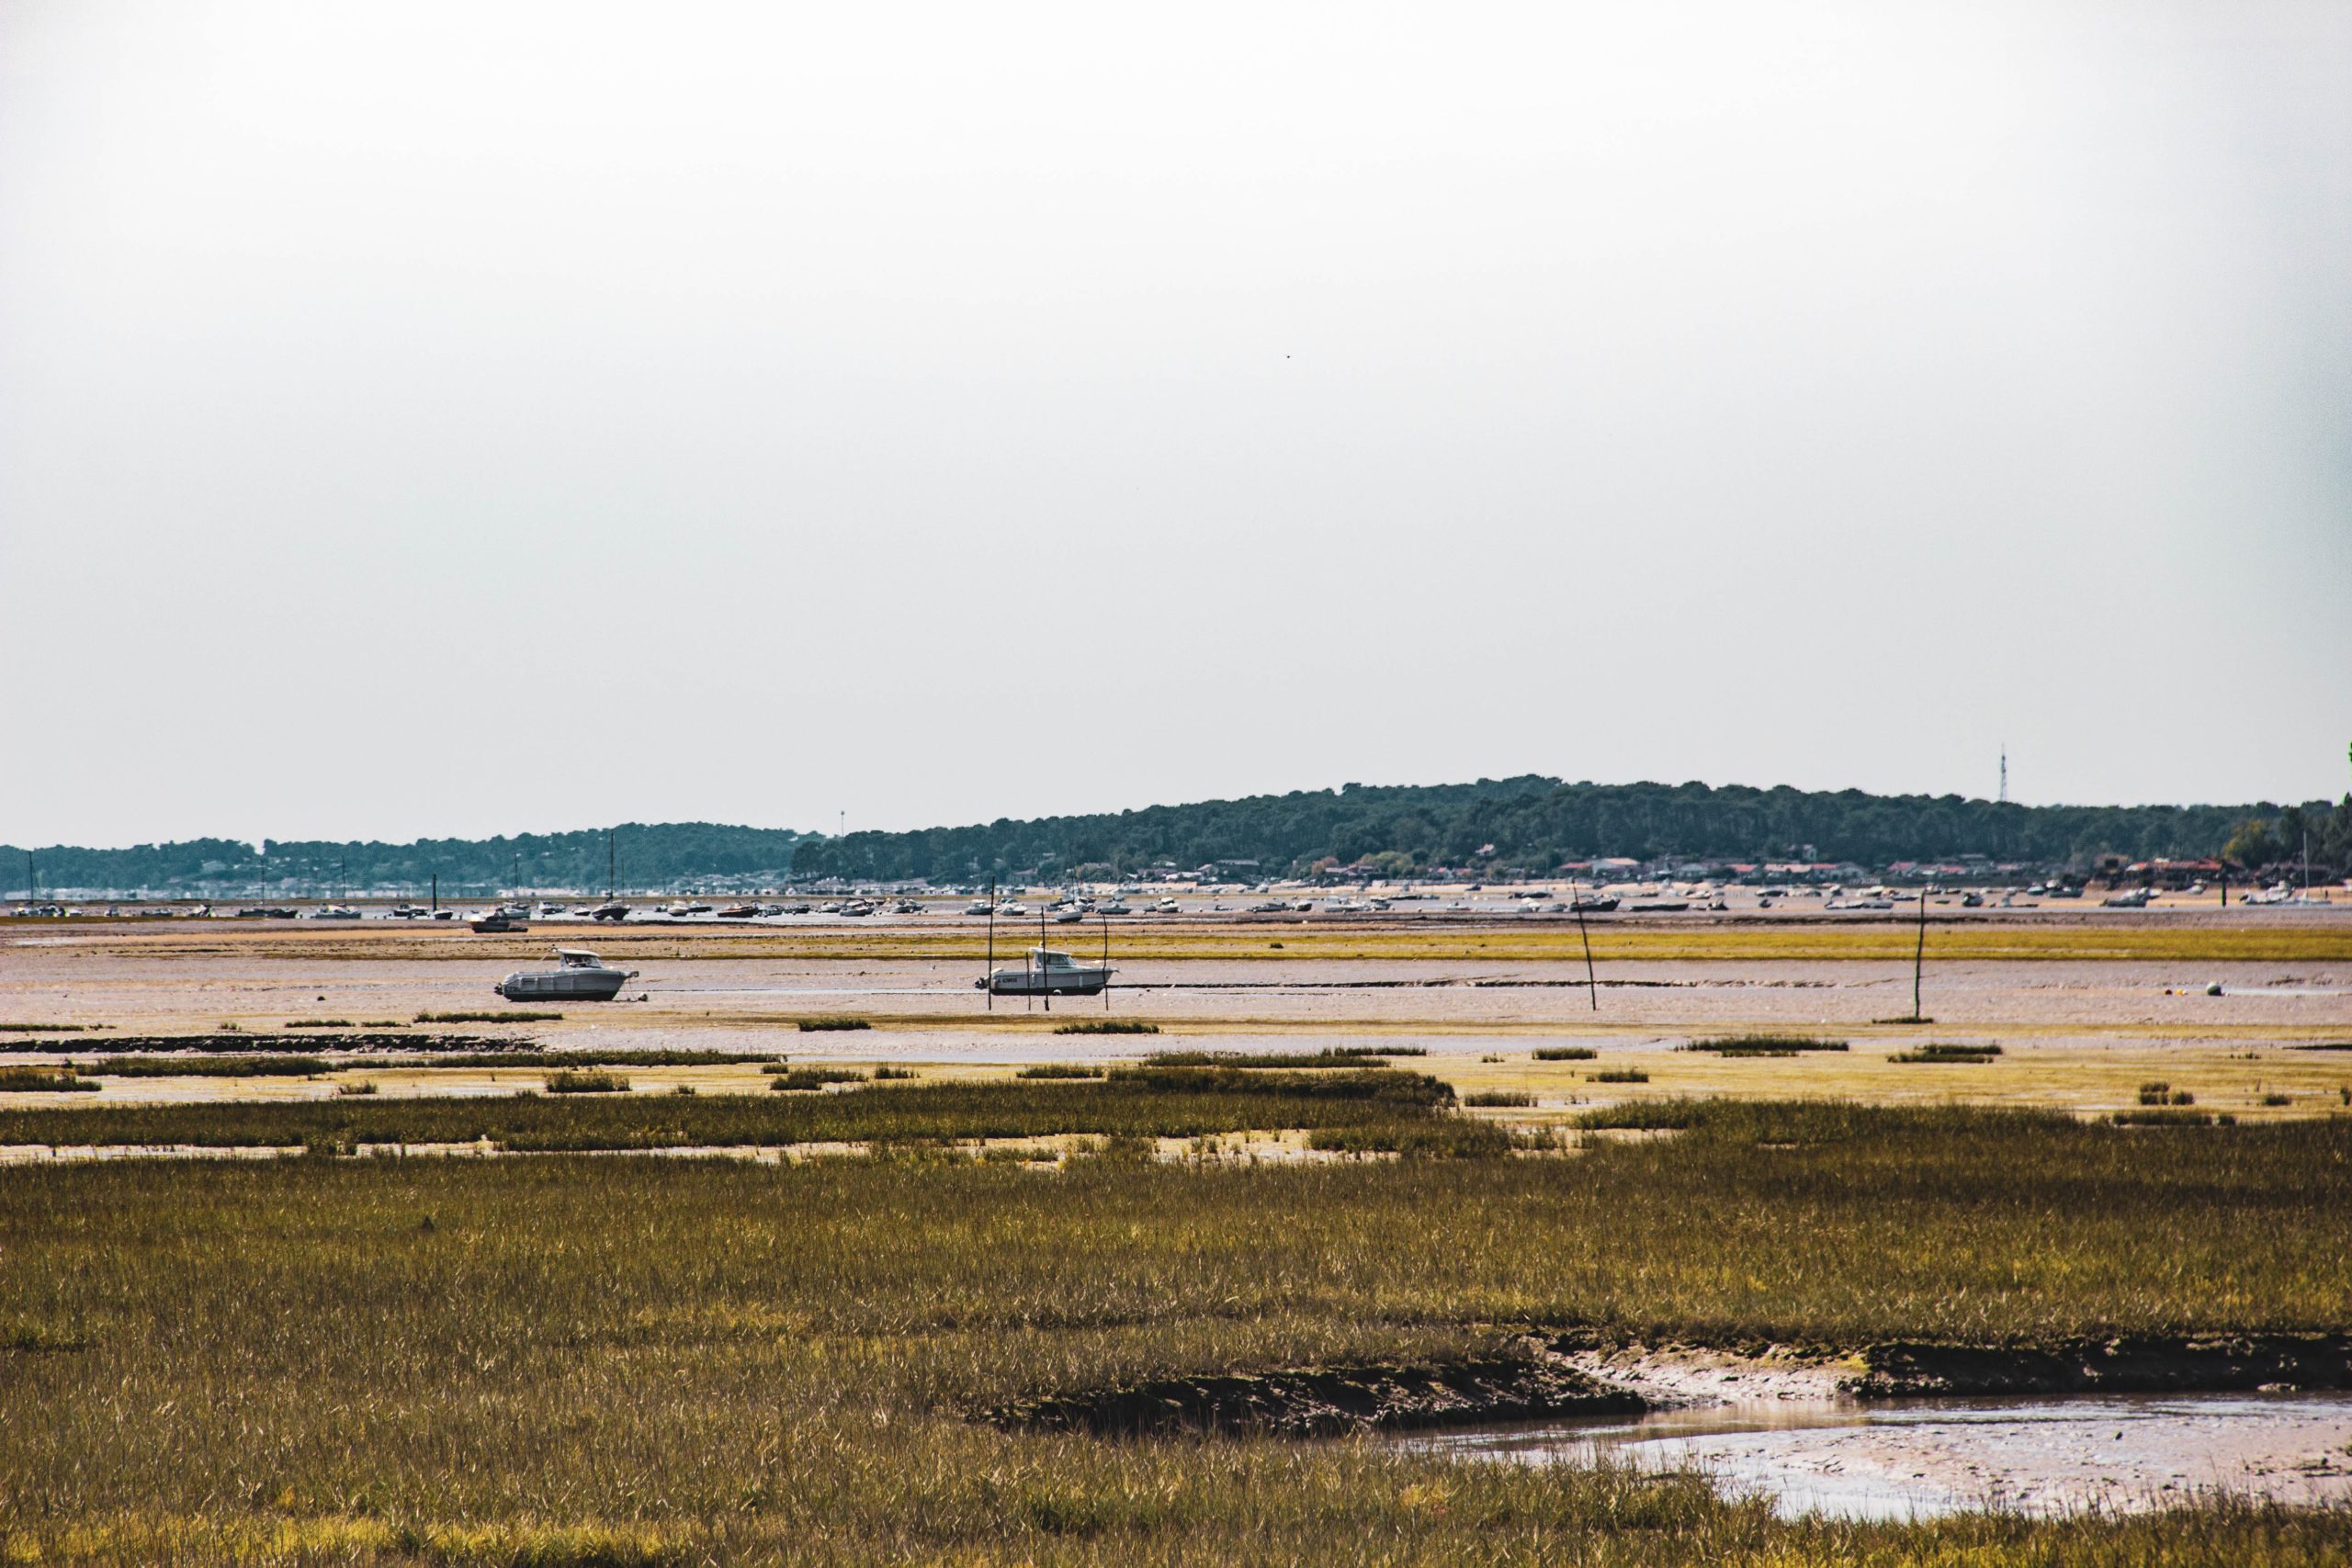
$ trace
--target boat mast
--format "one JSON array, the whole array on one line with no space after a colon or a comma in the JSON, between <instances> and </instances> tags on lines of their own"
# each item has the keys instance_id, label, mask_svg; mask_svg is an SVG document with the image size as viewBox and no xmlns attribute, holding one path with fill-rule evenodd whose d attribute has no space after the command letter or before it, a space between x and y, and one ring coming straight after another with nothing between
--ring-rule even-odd
<instances>
[{"instance_id":1,"label":"boat mast","mask_svg":"<svg viewBox=\"0 0 2352 1568\"><path fill-rule=\"evenodd\" d=\"M1107 910L1101 914L1102 929L1102 960L1103 976L1102 990L1104 1010L1107 1015L1111 1008L1109 975L1109 944Z\"/></svg>"},{"instance_id":2,"label":"boat mast","mask_svg":"<svg viewBox=\"0 0 2352 1568\"><path fill-rule=\"evenodd\" d=\"M993 926L996 910L996 881L992 874L989 881L987 942L987 966L984 972L984 988L987 998L987 1010L992 1012L994 993L993 937Z\"/></svg>"},{"instance_id":3,"label":"boat mast","mask_svg":"<svg viewBox=\"0 0 2352 1568\"><path fill-rule=\"evenodd\" d=\"M613 902L616 896L616 857L615 841L616 829L608 828L608 890L607 902Z\"/></svg>"},{"instance_id":4,"label":"boat mast","mask_svg":"<svg viewBox=\"0 0 2352 1568\"><path fill-rule=\"evenodd\" d=\"M1050 970L1047 965L1045 943L1047 940L1045 907L1041 902L1039 912L1040 929L1040 943L1035 959L1045 1010L1050 1014L1051 987Z\"/></svg>"}]
</instances>

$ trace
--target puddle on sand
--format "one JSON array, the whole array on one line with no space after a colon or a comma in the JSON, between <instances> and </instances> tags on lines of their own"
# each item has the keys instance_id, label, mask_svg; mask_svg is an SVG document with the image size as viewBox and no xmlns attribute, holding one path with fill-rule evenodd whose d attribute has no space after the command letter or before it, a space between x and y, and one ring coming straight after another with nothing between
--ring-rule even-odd
<instances>
[{"instance_id":1,"label":"puddle on sand","mask_svg":"<svg viewBox=\"0 0 2352 1568\"><path fill-rule=\"evenodd\" d=\"M2157 1509L2217 1489L2297 1506L2352 1500L2352 1393L2117 1396L1736 1404L1655 1413L1634 1419L1419 1434L1402 1440L1410 1448L1461 1457L1538 1463L1607 1461L1661 1470L1690 1466L1713 1476L1729 1493L1770 1495L1781 1514L1903 1519L1987 1508L2030 1513Z\"/></svg>"}]
</instances>

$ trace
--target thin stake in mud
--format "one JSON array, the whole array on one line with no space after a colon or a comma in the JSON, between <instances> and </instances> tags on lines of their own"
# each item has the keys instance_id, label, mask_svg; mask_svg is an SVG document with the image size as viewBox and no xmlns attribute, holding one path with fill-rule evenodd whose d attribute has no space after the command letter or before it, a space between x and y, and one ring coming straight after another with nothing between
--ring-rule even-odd
<instances>
[{"instance_id":1,"label":"thin stake in mud","mask_svg":"<svg viewBox=\"0 0 2352 1568\"><path fill-rule=\"evenodd\" d=\"M1598 1012L1597 981L1595 977L1589 932L1581 899L1571 885L1571 903L1575 907L1588 969L1588 983L1592 1010Z\"/></svg>"},{"instance_id":2,"label":"thin stake in mud","mask_svg":"<svg viewBox=\"0 0 2352 1568\"><path fill-rule=\"evenodd\" d=\"M983 987L987 1000L987 1010L992 1012L994 993L993 926L997 905L996 882L992 875L989 880L987 928L987 955Z\"/></svg>"},{"instance_id":3,"label":"thin stake in mud","mask_svg":"<svg viewBox=\"0 0 2352 1568\"><path fill-rule=\"evenodd\" d=\"M1101 915L1102 930L1102 957L1103 977L1102 991L1104 1010L1107 1014L1111 1010L1110 983L1108 976L1110 972L1109 960L1110 951L1107 911Z\"/></svg>"},{"instance_id":4,"label":"thin stake in mud","mask_svg":"<svg viewBox=\"0 0 2352 1568\"><path fill-rule=\"evenodd\" d=\"M1038 989L1042 992L1044 1011L1050 1013L1051 1000L1051 979L1046 964L1045 943L1048 940L1046 916L1042 903L1039 908L1040 942L1035 962L1038 967Z\"/></svg>"},{"instance_id":5,"label":"thin stake in mud","mask_svg":"<svg viewBox=\"0 0 2352 1568\"><path fill-rule=\"evenodd\" d=\"M1924 945L1927 924L1927 888L1923 886L1919 897L1917 936L1915 958L1914 1010L1911 1021L1917 1023L1922 1020L1921 993L1921 982L1924 956Z\"/></svg>"}]
</instances>

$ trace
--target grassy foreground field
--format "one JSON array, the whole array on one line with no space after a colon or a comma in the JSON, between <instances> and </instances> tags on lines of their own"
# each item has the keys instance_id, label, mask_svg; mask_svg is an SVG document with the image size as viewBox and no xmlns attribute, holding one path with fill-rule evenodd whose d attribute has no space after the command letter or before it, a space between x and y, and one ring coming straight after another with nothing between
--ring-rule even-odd
<instances>
[{"instance_id":1,"label":"grassy foreground field","mask_svg":"<svg viewBox=\"0 0 2352 1568\"><path fill-rule=\"evenodd\" d=\"M1996 1343L2107 1330L2341 1329L2352 1316L2352 1126L2337 1121L2139 1133L2030 1114L1715 1105L1673 1139L1599 1144L1578 1156L1201 1168L1097 1157L1050 1173L939 1158L842 1159L783 1168L652 1158L389 1159L32 1167L0 1177L0 1561L577 1563L910 1560L960 1562L2323 1563L2352 1556L2352 1516L2214 1506L2128 1521L1962 1519L1927 1526L1787 1525L1682 1476L1454 1465L1369 1441L1106 1440L998 1431L971 1414L1010 1398L1158 1376L1506 1350L1527 1325L1723 1343L1792 1339L1847 1348L1893 1336Z\"/></svg>"}]
</instances>

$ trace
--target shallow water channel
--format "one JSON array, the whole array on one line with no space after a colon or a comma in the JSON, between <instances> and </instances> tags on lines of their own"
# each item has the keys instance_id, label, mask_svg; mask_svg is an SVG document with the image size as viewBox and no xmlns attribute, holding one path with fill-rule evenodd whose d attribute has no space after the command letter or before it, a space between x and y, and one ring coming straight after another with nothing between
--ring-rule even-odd
<instances>
[{"instance_id":1,"label":"shallow water channel","mask_svg":"<svg viewBox=\"0 0 2352 1568\"><path fill-rule=\"evenodd\" d=\"M1417 1434L1403 1440L1411 1448L1464 1458L1538 1463L1607 1461L1660 1470L1696 1468L1734 1495L1767 1494L1784 1517L1814 1513L1849 1518L1921 1518L1981 1507L2030 1513L2153 1510L2219 1490L2296 1506L2352 1499L2352 1394L2333 1393L1917 1400L1867 1404L1846 1400L1725 1404L1599 1420Z\"/></svg>"}]
</instances>

